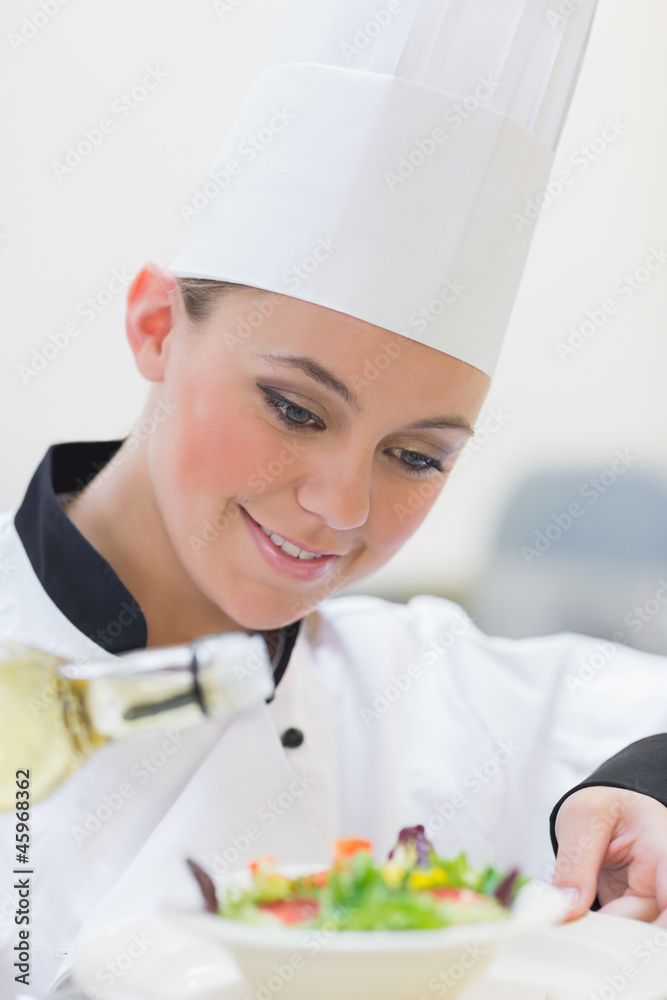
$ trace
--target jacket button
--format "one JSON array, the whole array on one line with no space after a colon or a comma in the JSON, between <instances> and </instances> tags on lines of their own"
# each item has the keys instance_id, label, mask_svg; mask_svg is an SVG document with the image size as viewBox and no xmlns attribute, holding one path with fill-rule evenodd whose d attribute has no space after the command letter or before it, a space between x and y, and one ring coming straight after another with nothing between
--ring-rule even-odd
<instances>
[{"instance_id":1,"label":"jacket button","mask_svg":"<svg viewBox=\"0 0 667 1000\"><path fill-rule=\"evenodd\" d=\"M281 735L281 742L283 747L292 749L301 746L304 741L304 734L299 728L290 727Z\"/></svg>"}]
</instances>

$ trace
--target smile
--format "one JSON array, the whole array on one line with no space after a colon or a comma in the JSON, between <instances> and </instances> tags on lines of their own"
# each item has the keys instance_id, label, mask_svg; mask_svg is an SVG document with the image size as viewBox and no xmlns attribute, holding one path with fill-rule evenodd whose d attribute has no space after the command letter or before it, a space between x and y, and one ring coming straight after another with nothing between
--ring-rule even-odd
<instances>
[{"instance_id":1,"label":"smile","mask_svg":"<svg viewBox=\"0 0 667 1000\"><path fill-rule=\"evenodd\" d=\"M333 564L340 558L339 554L324 551L318 552L304 548L292 540L287 539L256 521L243 507L239 505L246 524L263 560L274 570L285 576L298 580L314 580L329 572Z\"/></svg>"},{"instance_id":2,"label":"smile","mask_svg":"<svg viewBox=\"0 0 667 1000\"><path fill-rule=\"evenodd\" d=\"M303 549L288 541L276 533L271 531L262 525L258 525L262 530L282 551L295 558L306 560L317 559L321 559L324 555Z\"/></svg>"}]
</instances>

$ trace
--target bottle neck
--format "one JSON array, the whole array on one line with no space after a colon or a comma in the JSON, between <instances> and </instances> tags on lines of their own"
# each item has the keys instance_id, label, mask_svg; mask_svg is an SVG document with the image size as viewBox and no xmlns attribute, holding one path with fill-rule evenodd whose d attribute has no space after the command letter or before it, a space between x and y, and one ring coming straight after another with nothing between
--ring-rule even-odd
<instances>
[{"instance_id":1,"label":"bottle neck","mask_svg":"<svg viewBox=\"0 0 667 1000\"><path fill-rule=\"evenodd\" d=\"M188 646L161 647L138 651L80 666L68 663L59 669L60 676L69 681L78 700L92 740L122 739L132 734L150 730L187 726L207 716L218 718L231 717L246 708L270 698L273 692L273 674L266 644L261 636L242 633L223 633L197 640Z\"/></svg>"}]
</instances>

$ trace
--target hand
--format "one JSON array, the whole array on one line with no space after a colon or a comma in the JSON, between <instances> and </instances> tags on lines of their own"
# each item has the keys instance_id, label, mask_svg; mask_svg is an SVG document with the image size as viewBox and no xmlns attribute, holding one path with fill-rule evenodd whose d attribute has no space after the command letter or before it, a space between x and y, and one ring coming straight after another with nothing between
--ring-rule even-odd
<instances>
[{"instance_id":1,"label":"hand","mask_svg":"<svg viewBox=\"0 0 667 1000\"><path fill-rule=\"evenodd\" d=\"M579 790L567 798L559 810L555 828L559 846L555 869L554 886L573 889L576 893L568 919L572 920L584 915L598 895L602 912L654 922L667 926L667 808L652 797L622 789L596 786Z\"/></svg>"}]
</instances>

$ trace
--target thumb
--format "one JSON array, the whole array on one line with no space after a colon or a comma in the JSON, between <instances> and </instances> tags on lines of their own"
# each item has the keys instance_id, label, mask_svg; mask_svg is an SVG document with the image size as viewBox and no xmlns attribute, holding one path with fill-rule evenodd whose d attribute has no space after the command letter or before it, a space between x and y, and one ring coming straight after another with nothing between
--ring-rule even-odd
<instances>
[{"instance_id":1,"label":"thumb","mask_svg":"<svg viewBox=\"0 0 667 1000\"><path fill-rule=\"evenodd\" d=\"M600 823L596 820L600 812L593 801L594 796L581 796L579 791L566 800L559 811L556 823L556 834L559 844L555 868L553 884L559 888L572 890L572 901L568 919L572 920L582 916L589 910L596 897L599 872L607 852L614 824ZM585 793L593 789L584 789Z\"/></svg>"},{"instance_id":2,"label":"thumb","mask_svg":"<svg viewBox=\"0 0 667 1000\"><path fill-rule=\"evenodd\" d=\"M658 908L661 912L656 922L661 925L667 926L667 859L662 858L658 865L655 878L656 884L656 895Z\"/></svg>"}]
</instances>

